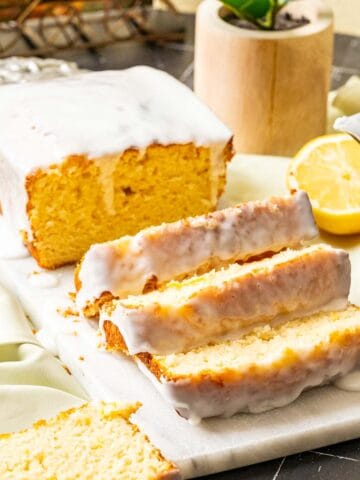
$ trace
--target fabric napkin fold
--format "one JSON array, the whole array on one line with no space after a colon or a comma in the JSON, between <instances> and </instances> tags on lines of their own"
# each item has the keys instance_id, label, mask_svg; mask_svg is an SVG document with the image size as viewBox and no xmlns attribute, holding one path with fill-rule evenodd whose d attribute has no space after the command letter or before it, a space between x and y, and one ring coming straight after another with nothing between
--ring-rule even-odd
<instances>
[{"instance_id":1,"label":"fabric napkin fold","mask_svg":"<svg viewBox=\"0 0 360 480\"><path fill-rule=\"evenodd\" d=\"M8 432L28 427L35 421L41 418L47 418L64 409L79 405L88 399L87 395L75 379L61 362L43 348L34 335L30 324L16 298L0 285L0 432Z\"/></svg>"}]
</instances>

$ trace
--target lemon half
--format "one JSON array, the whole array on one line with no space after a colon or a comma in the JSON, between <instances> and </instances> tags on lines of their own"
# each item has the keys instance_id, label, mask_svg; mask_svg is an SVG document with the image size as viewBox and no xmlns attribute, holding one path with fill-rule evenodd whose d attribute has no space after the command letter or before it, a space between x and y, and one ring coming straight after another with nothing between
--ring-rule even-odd
<instances>
[{"instance_id":1,"label":"lemon half","mask_svg":"<svg viewBox=\"0 0 360 480\"><path fill-rule=\"evenodd\" d=\"M311 201L315 218L320 228L331 233L340 234L352 234L360 232L360 144L347 134L333 134L316 138L305 145L291 161L287 174L288 187L292 190L305 190L308 194Z\"/></svg>"}]
</instances>

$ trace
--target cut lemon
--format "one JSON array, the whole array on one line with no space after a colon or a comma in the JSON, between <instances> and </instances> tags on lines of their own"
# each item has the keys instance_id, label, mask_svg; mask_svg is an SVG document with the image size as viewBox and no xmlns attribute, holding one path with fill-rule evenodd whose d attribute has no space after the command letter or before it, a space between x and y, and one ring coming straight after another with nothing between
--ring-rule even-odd
<instances>
[{"instance_id":1,"label":"cut lemon","mask_svg":"<svg viewBox=\"0 0 360 480\"><path fill-rule=\"evenodd\" d=\"M308 194L312 204L314 215L319 227L326 231L337 234L352 234L360 232L360 144L347 134L333 134L316 138L305 145L291 161L287 174L288 187L292 190L305 190Z\"/></svg>"}]
</instances>

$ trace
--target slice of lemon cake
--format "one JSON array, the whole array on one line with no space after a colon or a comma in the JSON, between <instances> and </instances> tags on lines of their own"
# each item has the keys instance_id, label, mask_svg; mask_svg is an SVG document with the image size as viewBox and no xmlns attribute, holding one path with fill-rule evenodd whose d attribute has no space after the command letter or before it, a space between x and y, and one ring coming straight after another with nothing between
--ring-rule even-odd
<instances>
[{"instance_id":1,"label":"slice of lemon cake","mask_svg":"<svg viewBox=\"0 0 360 480\"><path fill-rule=\"evenodd\" d=\"M122 480L179 480L180 476L178 469L171 463L165 460L161 454L128 418L136 411L139 405L122 406L111 403L101 403L99 404L85 404L81 407L68 410L49 420L41 420L28 429L20 432L0 435L0 479L5 480L43 480L47 479L66 480L107 480L111 479Z\"/></svg>"},{"instance_id":2,"label":"slice of lemon cake","mask_svg":"<svg viewBox=\"0 0 360 480\"><path fill-rule=\"evenodd\" d=\"M299 250L288 250L277 254L270 258L242 265L234 264L225 269L214 271L178 282L171 282L162 290L157 290L141 296L132 296L122 300L114 300L104 305L100 315L100 327L103 331L107 347L111 349L127 349L131 355L141 352L164 354L186 351L194 347L242 334L256 325L274 320L278 321L316 311L321 308L334 309L346 307L350 284L350 264L347 252L325 245L315 245Z\"/></svg>"},{"instance_id":3,"label":"slice of lemon cake","mask_svg":"<svg viewBox=\"0 0 360 480\"><path fill-rule=\"evenodd\" d=\"M211 416L231 416L238 412L246 412L257 413L285 405L293 401L306 389L323 384L349 372L360 359L360 311L359 307L349 306L346 311L326 313L320 313L277 326L262 326L239 339L197 348L189 352L162 356L156 356L149 354L138 354L137 359L138 366L154 383L164 397L181 415L194 421Z\"/></svg>"},{"instance_id":4,"label":"slice of lemon cake","mask_svg":"<svg viewBox=\"0 0 360 480\"><path fill-rule=\"evenodd\" d=\"M171 222L187 216L203 214L214 209L225 182L225 164L232 157L231 133L199 99L185 86L164 72L147 67L140 66L121 71L107 71L76 74L71 77L21 85L3 86L0 91L0 197L3 214L13 228L21 234L31 253L42 267L51 268L78 261L92 244L134 234L143 228L163 222Z\"/></svg>"},{"instance_id":5,"label":"slice of lemon cake","mask_svg":"<svg viewBox=\"0 0 360 480\"><path fill-rule=\"evenodd\" d=\"M88 317L96 316L102 303L114 297L123 298L130 294L140 294L151 288L159 287L171 279L180 279L191 274L200 273L267 252L277 252L288 246L298 245L301 241L313 238L318 232L313 217L310 202L305 192L298 192L293 195L268 199L264 201L251 202L205 215L145 229L132 237L127 236L111 242L93 245L85 255L75 274L75 283L77 290L76 302L78 307Z\"/></svg>"}]
</instances>

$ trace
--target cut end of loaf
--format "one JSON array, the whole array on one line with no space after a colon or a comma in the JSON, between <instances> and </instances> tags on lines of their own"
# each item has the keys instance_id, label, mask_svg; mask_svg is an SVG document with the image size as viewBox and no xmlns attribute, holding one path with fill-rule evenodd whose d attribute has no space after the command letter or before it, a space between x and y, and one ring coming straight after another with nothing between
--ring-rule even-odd
<instances>
[{"instance_id":1,"label":"cut end of loaf","mask_svg":"<svg viewBox=\"0 0 360 480\"><path fill-rule=\"evenodd\" d=\"M104 242L129 234L133 234L146 227L164 222L171 222L187 216L203 214L214 209L218 197L224 188L225 180L225 164L231 157L232 151L230 142L220 153L216 161L220 166L220 176L212 170L212 147L197 147L193 144L164 146L158 145L149 146L145 151L130 149L119 155L110 155L91 160L83 156L70 156L60 165L54 165L44 170L38 170L27 177L26 186L28 198L27 209L32 235L28 235L26 243L30 252L41 266L49 269L79 261L92 244ZM215 184L216 196L212 197Z\"/></svg>"}]
</instances>

